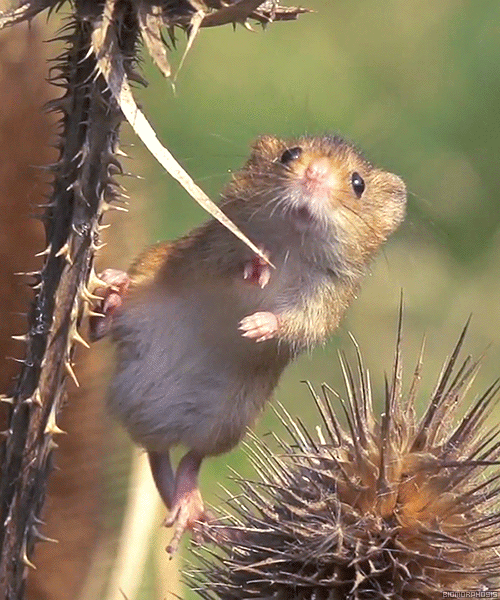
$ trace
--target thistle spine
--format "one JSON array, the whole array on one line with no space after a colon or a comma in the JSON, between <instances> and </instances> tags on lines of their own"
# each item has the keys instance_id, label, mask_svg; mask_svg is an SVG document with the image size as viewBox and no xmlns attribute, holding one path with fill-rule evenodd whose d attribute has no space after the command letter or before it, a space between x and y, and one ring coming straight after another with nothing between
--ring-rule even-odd
<instances>
[{"instance_id":1,"label":"thistle spine","mask_svg":"<svg viewBox=\"0 0 500 600\"><path fill-rule=\"evenodd\" d=\"M93 272L94 251L98 245L98 232L104 209L119 196L112 175L120 166L114 154L117 144L121 113L111 98L102 77L96 75L96 62L91 49L92 23L99 17L97 4L94 15L85 14L83 3L76 2L76 15L64 26L61 36L68 46L52 70L52 83L66 90L62 97L52 102L48 109L60 112L59 158L53 169L54 175L52 195L45 209L44 219L47 245L42 254L46 262L37 277L36 295L28 320L28 332L21 337L26 342L27 352L12 397L9 425L2 449L2 472L0 482L0 522L5 524L0 530L0 545L3 549L0 562L0 581L5 582L6 598L21 598L27 569L34 567L31 557L35 542L43 538L37 526L44 500L47 477L52 468L53 436L64 432L57 426L57 418L64 395L64 385L67 374L77 383L72 363L75 342L85 343L78 332L85 302L79 290L86 289ZM130 47L123 49L127 56L133 55L135 39L132 35Z\"/></svg>"},{"instance_id":2,"label":"thistle spine","mask_svg":"<svg viewBox=\"0 0 500 600\"><path fill-rule=\"evenodd\" d=\"M202 567L188 575L188 583L205 600L234 600L272 598L302 600L385 600L438 600L446 592L486 592L498 589L500 582L500 427L486 424L497 401L500 384L496 381L480 395L457 423L453 424L480 365L470 357L458 362L468 323L442 371L422 418L417 419L414 409L423 361L421 352L407 393L402 389L401 320L392 375L386 383L384 413L377 419L372 404L372 389L357 345L355 368L341 355L346 397L345 401L325 384L319 394L308 384L320 417L317 437L281 406L277 412L290 441L278 440L283 452L278 455L261 440L252 440L251 458L260 479L256 481L239 480L241 493L229 500L234 512L233 525L213 529L213 537L223 551L195 550ZM340 407L344 418L338 418L333 408Z\"/></svg>"}]
</instances>

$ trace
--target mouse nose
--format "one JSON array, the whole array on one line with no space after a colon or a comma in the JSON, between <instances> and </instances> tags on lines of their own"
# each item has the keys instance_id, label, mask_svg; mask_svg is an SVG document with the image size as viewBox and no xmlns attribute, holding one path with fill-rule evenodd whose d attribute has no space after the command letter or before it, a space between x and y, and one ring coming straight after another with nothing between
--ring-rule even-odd
<instances>
[{"instance_id":1,"label":"mouse nose","mask_svg":"<svg viewBox=\"0 0 500 600\"><path fill-rule=\"evenodd\" d=\"M308 165L304 173L307 179L317 182L324 182L331 174L331 166L329 160L325 157L319 157L317 158L313 158Z\"/></svg>"}]
</instances>

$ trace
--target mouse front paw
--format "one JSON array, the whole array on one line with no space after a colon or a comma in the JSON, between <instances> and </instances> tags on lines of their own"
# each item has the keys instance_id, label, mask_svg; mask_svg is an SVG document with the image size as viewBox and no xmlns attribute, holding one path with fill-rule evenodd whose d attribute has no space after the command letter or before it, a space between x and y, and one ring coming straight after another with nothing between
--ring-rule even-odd
<instances>
[{"instance_id":1,"label":"mouse front paw","mask_svg":"<svg viewBox=\"0 0 500 600\"><path fill-rule=\"evenodd\" d=\"M239 329L242 333L242 336L260 342L275 338L279 328L278 317L274 314L270 312L257 312L242 319L239 324Z\"/></svg>"},{"instance_id":2,"label":"mouse front paw","mask_svg":"<svg viewBox=\"0 0 500 600\"><path fill-rule=\"evenodd\" d=\"M113 318L113 313L121 306L123 297L126 295L130 282L130 278L126 272L114 269L107 269L99 274L99 279L106 283L108 287L98 287L94 292L95 295L103 297L101 301L97 303L93 310L94 314L89 317L89 337L92 341L96 341L102 338L110 331Z\"/></svg>"},{"instance_id":3,"label":"mouse front paw","mask_svg":"<svg viewBox=\"0 0 500 600\"><path fill-rule=\"evenodd\" d=\"M244 264L243 275L244 280L250 283L257 284L263 289L269 282L271 274L271 267L259 256L255 255L252 259ZM261 245L259 248L268 259L269 255Z\"/></svg>"}]
</instances>

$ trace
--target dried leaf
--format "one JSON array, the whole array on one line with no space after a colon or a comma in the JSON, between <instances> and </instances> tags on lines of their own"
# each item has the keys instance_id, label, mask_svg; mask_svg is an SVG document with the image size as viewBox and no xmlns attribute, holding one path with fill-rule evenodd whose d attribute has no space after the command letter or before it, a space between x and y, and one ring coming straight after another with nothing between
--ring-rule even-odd
<instances>
[{"instance_id":1,"label":"dried leaf","mask_svg":"<svg viewBox=\"0 0 500 600\"><path fill-rule=\"evenodd\" d=\"M167 49L163 41L161 34L161 28L163 24L162 13L161 7L142 1L139 5L138 10L138 18L141 34L147 49L153 61L165 77L171 76L171 69L167 55Z\"/></svg>"},{"instance_id":2,"label":"dried leaf","mask_svg":"<svg viewBox=\"0 0 500 600\"><path fill-rule=\"evenodd\" d=\"M207 14L201 25L203 27L209 27L223 25L230 23L239 23L245 25L248 19L251 18L265 25L274 21L281 21L296 20L300 14L314 12L310 9L298 7L281 7L276 0L241 0L238 2L233 2L228 5L218 2L206 2L212 7L216 6L221 8L217 11Z\"/></svg>"},{"instance_id":3,"label":"dried leaf","mask_svg":"<svg viewBox=\"0 0 500 600\"><path fill-rule=\"evenodd\" d=\"M201 25L203 27L210 27L233 23L239 23L244 24L246 21L258 7L262 4L264 0L241 0L240 2L222 8L212 13L207 14L204 18Z\"/></svg>"},{"instance_id":4,"label":"dried leaf","mask_svg":"<svg viewBox=\"0 0 500 600\"><path fill-rule=\"evenodd\" d=\"M174 177L199 204L247 245L268 264L272 264L263 252L244 235L209 197L201 190L168 150L159 141L154 130L144 115L137 106L133 97L123 63L123 58L118 47L115 30L109 27L114 10L116 0L106 0L103 17L100 26L95 27L92 37L92 44L99 68L105 79L115 99L132 128L148 149L173 178Z\"/></svg>"},{"instance_id":5,"label":"dried leaf","mask_svg":"<svg viewBox=\"0 0 500 600\"><path fill-rule=\"evenodd\" d=\"M184 63L186 57L191 48L198 33L201 25L206 14L206 11L200 10L193 15L191 19L189 35L187 44L180 62L175 76L174 83Z\"/></svg>"},{"instance_id":6,"label":"dried leaf","mask_svg":"<svg viewBox=\"0 0 500 600\"><path fill-rule=\"evenodd\" d=\"M277 7L271 10L265 10L260 8L250 15L250 17L256 19L264 25L274 21L283 21L296 20L300 14L312 13L315 12L311 9L299 7Z\"/></svg>"}]
</instances>

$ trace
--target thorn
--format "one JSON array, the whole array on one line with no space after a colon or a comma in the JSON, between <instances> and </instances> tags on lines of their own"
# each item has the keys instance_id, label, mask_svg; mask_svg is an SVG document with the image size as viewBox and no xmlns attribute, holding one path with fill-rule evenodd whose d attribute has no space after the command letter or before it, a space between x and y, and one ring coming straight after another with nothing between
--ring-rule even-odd
<instances>
[{"instance_id":1,"label":"thorn","mask_svg":"<svg viewBox=\"0 0 500 600\"><path fill-rule=\"evenodd\" d=\"M100 313L90 310L87 312L87 316L92 317L102 317L106 316L102 313Z\"/></svg>"},{"instance_id":2,"label":"thorn","mask_svg":"<svg viewBox=\"0 0 500 600\"><path fill-rule=\"evenodd\" d=\"M32 515L32 518L35 523L39 525L45 526L46 524L46 522L41 519L37 516L36 515Z\"/></svg>"},{"instance_id":3,"label":"thorn","mask_svg":"<svg viewBox=\"0 0 500 600\"><path fill-rule=\"evenodd\" d=\"M15 357L7 356L6 358L7 360L11 360L17 363L26 365L27 363L25 359L20 359Z\"/></svg>"},{"instance_id":4,"label":"thorn","mask_svg":"<svg viewBox=\"0 0 500 600\"><path fill-rule=\"evenodd\" d=\"M81 64L91 57L94 51L92 47L93 46L90 46L87 52L84 56L78 63L79 64Z\"/></svg>"},{"instance_id":5,"label":"thorn","mask_svg":"<svg viewBox=\"0 0 500 600\"><path fill-rule=\"evenodd\" d=\"M101 243L99 244L92 244L92 247L95 252L97 252L109 244L105 243Z\"/></svg>"},{"instance_id":6,"label":"thorn","mask_svg":"<svg viewBox=\"0 0 500 600\"><path fill-rule=\"evenodd\" d=\"M6 438L8 438L12 433L12 429L5 429L7 430L0 431L0 436Z\"/></svg>"},{"instance_id":7,"label":"thorn","mask_svg":"<svg viewBox=\"0 0 500 600\"><path fill-rule=\"evenodd\" d=\"M103 202L102 207L102 211L105 212L109 210L113 210L127 213L129 210L128 208L114 204L111 204L107 202Z\"/></svg>"},{"instance_id":8,"label":"thorn","mask_svg":"<svg viewBox=\"0 0 500 600\"><path fill-rule=\"evenodd\" d=\"M36 271L19 272L15 272L14 275L17 276L23 276L36 277L41 276L42 272L39 270Z\"/></svg>"},{"instance_id":9,"label":"thorn","mask_svg":"<svg viewBox=\"0 0 500 600\"><path fill-rule=\"evenodd\" d=\"M67 372L73 380L76 386L76 387L80 387L80 385L72 367L69 361L67 359L64 364L65 367Z\"/></svg>"},{"instance_id":10,"label":"thorn","mask_svg":"<svg viewBox=\"0 0 500 600\"><path fill-rule=\"evenodd\" d=\"M1 394L0 397L0 402L10 404L14 404L14 398L12 397L8 397L7 395L3 394Z\"/></svg>"},{"instance_id":11,"label":"thorn","mask_svg":"<svg viewBox=\"0 0 500 600\"><path fill-rule=\"evenodd\" d=\"M55 255L57 257L64 256L65 259L69 265L73 265L73 262L70 255L70 250L68 242L66 242L58 251Z\"/></svg>"},{"instance_id":12,"label":"thorn","mask_svg":"<svg viewBox=\"0 0 500 600\"><path fill-rule=\"evenodd\" d=\"M102 297L92 294L86 286L84 285L81 286L80 294L81 298L85 301L91 304L95 301L99 301L102 300Z\"/></svg>"},{"instance_id":13,"label":"thorn","mask_svg":"<svg viewBox=\"0 0 500 600\"><path fill-rule=\"evenodd\" d=\"M99 287L103 287L106 288L110 285L107 282L100 278L99 278L94 269L93 267L89 275L88 282L88 287L93 290L94 290Z\"/></svg>"},{"instance_id":14,"label":"thorn","mask_svg":"<svg viewBox=\"0 0 500 600\"><path fill-rule=\"evenodd\" d=\"M321 445L324 446L328 445L327 444L326 440L323 434L321 427L318 424L316 427L316 433Z\"/></svg>"},{"instance_id":15,"label":"thorn","mask_svg":"<svg viewBox=\"0 0 500 600\"><path fill-rule=\"evenodd\" d=\"M29 334L26 334L22 335L13 335L10 337L14 340L23 342L27 342L29 339Z\"/></svg>"},{"instance_id":16,"label":"thorn","mask_svg":"<svg viewBox=\"0 0 500 600\"><path fill-rule=\"evenodd\" d=\"M55 405L49 414L49 416L44 430L44 434L52 434L50 435L59 434L65 434L66 432L59 428L56 423L55 412Z\"/></svg>"},{"instance_id":17,"label":"thorn","mask_svg":"<svg viewBox=\"0 0 500 600\"><path fill-rule=\"evenodd\" d=\"M118 147L115 151L115 154L122 157L129 158L129 155L124 152L119 148Z\"/></svg>"},{"instance_id":18,"label":"thorn","mask_svg":"<svg viewBox=\"0 0 500 600\"><path fill-rule=\"evenodd\" d=\"M80 334L75 325L75 327L72 334L72 340L79 343L88 349L90 348L90 346L87 342Z\"/></svg>"},{"instance_id":19,"label":"thorn","mask_svg":"<svg viewBox=\"0 0 500 600\"><path fill-rule=\"evenodd\" d=\"M99 225L97 226L99 231L101 231L107 229L112 225L110 224L106 224L102 225Z\"/></svg>"},{"instance_id":20,"label":"thorn","mask_svg":"<svg viewBox=\"0 0 500 600\"><path fill-rule=\"evenodd\" d=\"M125 206L120 206L117 204L110 204L108 210L116 210L120 212L128 212L128 208Z\"/></svg>"},{"instance_id":21,"label":"thorn","mask_svg":"<svg viewBox=\"0 0 500 600\"><path fill-rule=\"evenodd\" d=\"M27 555L26 549L23 550L22 560L25 566L31 567L32 569L36 570L36 566L30 561Z\"/></svg>"},{"instance_id":22,"label":"thorn","mask_svg":"<svg viewBox=\"0 0 500 600\"><path fill-rule=\"evenodd\" d=\"M44 405L43 404L41 398L41 394L39 390L37 388L31 397L24 400L25 403L29 403L40 407Z\"/></svg>"},{"instance_id":23,"label":"thorn","mask_svg":"<svg viewBox=\"0 0 500 600\"><path fill-rule=\"evenodd\" d=\"M54 255L57 257L64 255L66 255L69 251L69 246L67 242L58 250L58 252Z\"/></svg>"},{"instance_id":24,"label":"thorn","mask_svg":"<svg viewBox=\"0 0 500 600\"><path fill-rule=\"evenodd\" d=\"M59 542L59 540L47 537L40 532L38 530L35 526L32 526L31 531L32 535L38 540L44 542L60 543Z\"/></svg>"},{"instance_id":25,"label":"thorn","mask_svg":"<svg viewBox=\"0 0 500 600\"><path fill-rule=\"evenodd\" d=\"M36 254L35 253L35 257L39 257L49 255L51 251L51 244L49 244L44 250Z\"/></svg>"}]
</instances>

